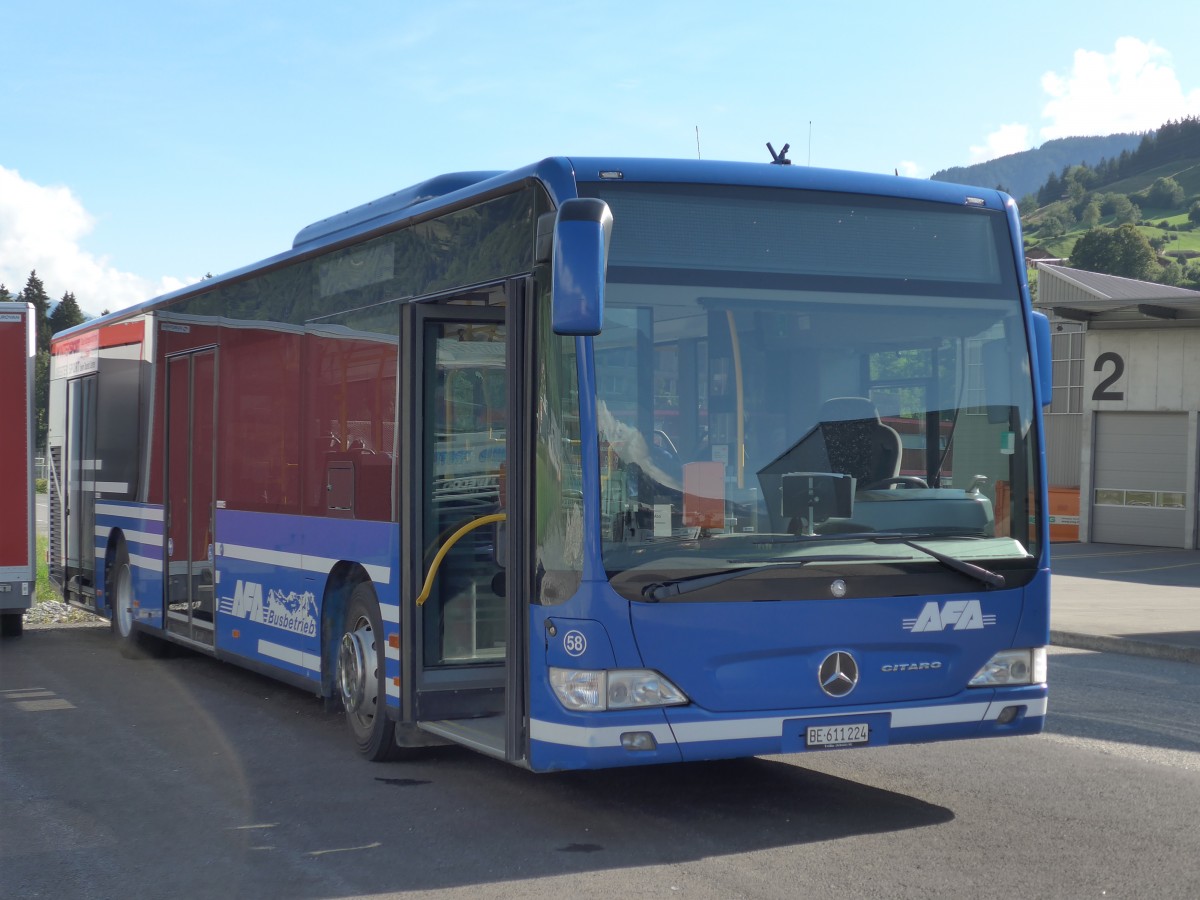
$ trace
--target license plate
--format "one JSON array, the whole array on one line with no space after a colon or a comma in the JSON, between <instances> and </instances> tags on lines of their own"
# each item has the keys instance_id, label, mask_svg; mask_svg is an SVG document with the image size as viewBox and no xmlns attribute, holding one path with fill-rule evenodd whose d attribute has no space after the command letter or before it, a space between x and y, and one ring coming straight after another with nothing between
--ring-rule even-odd
<instances>
[{"instance_id":1,"label":"license plate","mask_svg":"<svg viewBox=\"0 0 1200 900\"><path fill-rule=\"evenodd\" d=\"M869 724L864 722L831 725L809 726L806 730L806 747L833 747L869 743Z\"/></svg>"}]
</instances>

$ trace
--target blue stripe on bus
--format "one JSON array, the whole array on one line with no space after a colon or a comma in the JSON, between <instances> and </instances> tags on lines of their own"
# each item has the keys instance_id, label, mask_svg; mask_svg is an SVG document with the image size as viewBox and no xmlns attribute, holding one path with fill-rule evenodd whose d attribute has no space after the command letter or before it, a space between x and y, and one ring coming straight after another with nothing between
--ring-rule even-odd
<instances>
[{"instance_id":1,"label":"blue stripe on bus","mask_svg":"<svg viewBox=\"0 0 1200 900\"><path fill-rule=\"evenodd\" d=\"M131 568L132 589L135 600L134 616L137 621L153 627L162 628L163 567L163 525L164 511L161 505L143 504L125 501L103 500L95 504L95 581L99 611L111 613L110 602L105 593L105 566L109 536L116 530L120 530L124 538Z\"/></svg>"},{"instance_id":2,"label":"blue stripe on bus","mask_svg":"<svg viewBox=\"0 0 1200 900\"><path fill-rule=\"evenodd\" d=\"M321 642L322 603L327 577L339 560L353 560L363 566L374 585L384 624L384 646L399 629L399 605L397 579L398 526L387 523L225 510L216 511L216 646L218 650L319 683L322 675ZM386 653L385 664L388 706L399 707L399 691L394 682L400 675L398 654Z\"/></svg>"},{"instance_id":3,"label":"blue stripe on bus","mask_svg":"<svg viewBox=\"0 0 1200 900\"><path fill-rule=\"evenodd\" d=\"M385 646L399 633L398 560L398 526L390 523L334 519L217 509L214 544L216 623L215 649L319 683L322 670L320 639L321 604L327 577L340 559L361 563L374 585L383 619ZM97 584L103 584L107 537L117 528L123 533L129 555L138 621L157 628L163 627L164 561L163 506L104 500L96 506L95 546ZM387 705L399 708L399 651L386 650Z\"/></svg>"}]
</instances>

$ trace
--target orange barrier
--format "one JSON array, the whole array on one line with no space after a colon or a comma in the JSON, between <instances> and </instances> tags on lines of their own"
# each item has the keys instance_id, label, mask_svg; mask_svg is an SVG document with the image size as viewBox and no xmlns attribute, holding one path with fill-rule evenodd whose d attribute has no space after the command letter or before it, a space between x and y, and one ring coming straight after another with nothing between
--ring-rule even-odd
<instances>
[{"instance_id":1,"label":"orange barrier","mask_svg":"<svg viewBox=\"0 0 1200 900\"><path fill-rule=\"evenodd\" d=\"M1080 489L1076 487L1052 487L1049 490L1050 539L1052 543L1059 542L1077 542L1079 538L1080 500Z\"/></svg>"},{"instance_id":2,"label":"orange barrier","mask_svg":"<svg viewBox=\"0 0 1200 900\"><path fill-rule=\"evenodd\" d=\"M1051 543L1074 542L1079 541L1079 525L1080 491L1078 487L1052 487L1048 491L1049 530ZM1010 485L1005 481L998 481L996 485L995 521L995 534L999 536L1009 534L1008 510Z\"/></svg>"}]
</instances>

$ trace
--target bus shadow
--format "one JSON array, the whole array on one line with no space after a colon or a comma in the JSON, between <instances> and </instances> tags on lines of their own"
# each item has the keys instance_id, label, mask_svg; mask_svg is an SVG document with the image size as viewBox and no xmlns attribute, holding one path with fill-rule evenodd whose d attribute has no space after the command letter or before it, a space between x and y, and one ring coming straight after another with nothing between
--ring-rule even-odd
<instances>
[{"instance_id":1,"label":"bus shadow","mask_svg":"<svg viewBox=\"0 0 1200 900\"><path fill-rule=\"evenodd\" d=\"M938 825L954 820L953 811L921 800L776 760L762 758L536 776L454 747L440 750L424 765L405 768L404 789L428 780L431 789L463 778L486 792L462 827L440 825L437 840L447 846L477 846L481 855L462 854L448 867L438 856L414 858L401 850L404 865L386 866L354 885L355 891L431 890L613 870L683 864L698 860Z\"/></svg>"},{"instance_id":2,"label":"bus shadow","mask_svg":"<svg viewBox=\"0 0 1200 900\"><path fill-rule=\"evenodd\" d=\"M474 888L547 878L662 866L941 825L955 819L953 811L915 797L820 772L822 754L536 775L459 747L430 748L394 765L359 760L348 745L344 721L310 693L180 648L165 659L125 660L118 657L105 628L44 631L18 650L50 667L86 665L100 694L79 690L70 695L82 709L89 709L92 746L137 753L136 775L127 774L121 804L111 808L106 794L72 802L123 840L108 845L120 865L140 872L146 883L202 868L207 882L192 884L194 896L283 895L304 898L390 894L403 891ZM161 814L164 795L176 806L205 808L209 822L187 826ZM52 788L70 798L94 777L84 769ZM870 762L876 750L849 751ZM204 861L224 860L216 870Z\"/></svg>"}]
</instances>

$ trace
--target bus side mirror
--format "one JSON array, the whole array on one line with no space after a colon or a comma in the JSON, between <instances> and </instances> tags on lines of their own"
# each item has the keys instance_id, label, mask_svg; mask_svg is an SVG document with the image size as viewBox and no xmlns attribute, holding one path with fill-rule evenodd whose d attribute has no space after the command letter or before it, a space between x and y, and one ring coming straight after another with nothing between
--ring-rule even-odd
<instances>
[{"instance_id":1,"label":"bus side mirror","mask_svg":"<svg viewBox=\"0 0 1200 900\"><path fill-rule=\"evenodd\" d=\"M600 334L602 324L604 287L612 223L612 213L604 201L593 198L576 198L564 201L558 211L554 226L552 324L554 334L579 336Z\"/></svg>"},{"instance_id":2,"label":"bus side mirror","mask_svg":"<svg viewBox=\"0 0 1200 900\"><path fill-rule=\"evenodd\" d=\"M1039 312L1032 312L1034 333L1041 401L1044 407L1052 402L1052 347L1050 326L1048 317L1044 314Z\"/></svg>"}]
</instances>

